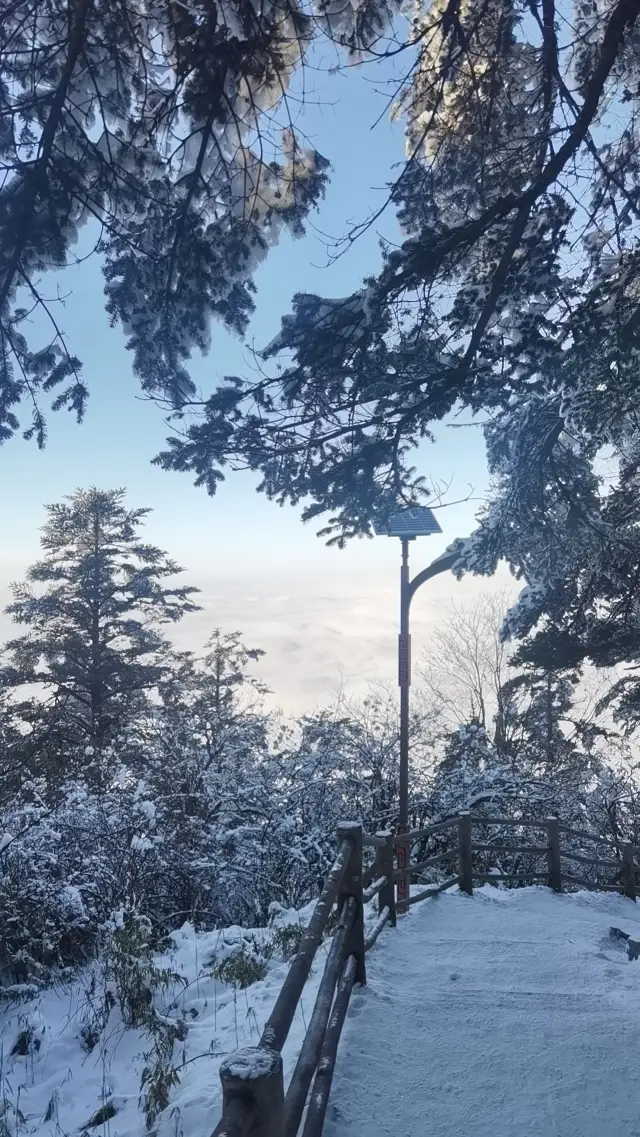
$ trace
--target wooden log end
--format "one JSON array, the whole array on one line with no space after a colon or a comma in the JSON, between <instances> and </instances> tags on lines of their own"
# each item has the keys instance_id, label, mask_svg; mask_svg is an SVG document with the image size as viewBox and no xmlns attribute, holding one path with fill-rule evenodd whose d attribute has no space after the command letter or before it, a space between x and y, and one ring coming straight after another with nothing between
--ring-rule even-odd
<instances>
[{"instance_id":1,"label":"wooden log end","mask_svg":"<svg viewBox=\"0 0 640 1137\"><path fill-rule=\"evenodd\" d=\"M247 1137L248 1133L255 1137L281 1137L284 1123L284 1099L282 1059L279 1051L261 1046L242 1049L228 1056L219 1067L223 1098L222 1118L212 1137Z\"/></svg>"},{"instance_id":2,"label":"wooden log end","mask_svg":"<svg viewBox=\"0 0 640 1137\"><path fill-rule=\"evenodd\" d=\"M220 1067L220 1076L223 1083L233 1080L252 1081L275 1076L282 1070L282 1058L278 1052L269 1048L256 1046L247 1048L234 1052L223 1061Z\"/></svg>"}]
</instances>

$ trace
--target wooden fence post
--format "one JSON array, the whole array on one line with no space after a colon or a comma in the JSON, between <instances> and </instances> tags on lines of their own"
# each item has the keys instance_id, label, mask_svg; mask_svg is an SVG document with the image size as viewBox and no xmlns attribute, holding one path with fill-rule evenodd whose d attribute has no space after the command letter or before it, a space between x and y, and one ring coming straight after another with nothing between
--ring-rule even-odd
<instances>
[{"instance_id":1,"label":"wooden fence post","mask_svg":"<svg viewBox=\"0 0 640 1137\"><path fill-rule=\"evenodd\" d=\"M342 912L342 906L349 897L353 897L358 905L355 920L345 943L344 954L345 959L351 955L355 955L357 966L355 983L366 984L362 873L363 871L363 839L362 824L341 824L337 831L338 843L339 847L345 839L353 840L353 847L337 900L338 912Z\"/></svg>"},{"instance_id":2,"label":"wooden fence post","mask_svg":"<svg viewBox=\"0 0 640 1137\"><path fill-rule=\"evenodd\" d=\"M472 847L472 822L470 812L465 812L460 815L458 826L459 850L459 873L460 877L459 886L461 890L469 895L473 894L473 870Z\"/></svg>"},{"instance_id":3,"label":"wooden fence post","mask_svg":"<svg viewBox=\"0 0 640 1137\"><path fill-rule=\"evenodd\" d=\"M282 1058L278 1051L261 1047L251 1047L232 1054L222 1063L220 1070L223 1098L222 1117L212 1137L282 1137L284 1122L284 1096Z\"/></svg>"},{"instance_id":4,"label":"wooden fence post","mask_svg":"<svg viewBox=\"0 0 640 1137\"><path fill-rule=\"evenodd\" d=\"M384 838L386 845L376 848L375 867L375 878L385 876L387 882L380 891L378 898L378 910L380 914L386 906L389 911L389 923L392 927L396 927L396 909L394 875L393 837L391 831L381 831L376 834L377 837Z\"/></svg>"},{"instance_id":5,"label":"wooden fence post","mask_svg":"<svg viewBox=\"0 0 640 1137\"><path fill-rule=\"evenodd\" d=\"M562 893L562 874L561 865L559 819L555 817L547 817L548 845L547 849L548 869L548 885L555 893Z\"/></svg>"},{"instance_id":6,"label":"wooden fence post","mask_svg":"<svg viewBox=\"0 0 640 1137\"><path fill-rule=\"evenodd\" d=\"M623 863L623 873L624 895L636 902L636 886L634 856L634 848L632 844L625 844L622 849Z\"/></svg>"}]
</instances>

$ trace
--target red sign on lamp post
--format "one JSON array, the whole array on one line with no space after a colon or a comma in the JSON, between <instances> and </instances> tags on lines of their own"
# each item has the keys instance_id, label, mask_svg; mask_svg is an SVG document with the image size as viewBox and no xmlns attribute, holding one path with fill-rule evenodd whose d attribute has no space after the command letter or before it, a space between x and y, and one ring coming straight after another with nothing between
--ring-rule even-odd
<instances>
[{"instance_id":1,"label":"red sign on lamp post","mask_svg":"<svg viewBox=\"0 0 640 1137\"><path fill-rule=\"evenodd\" d=\"M398 906L405 905L409 898L409 873L405 871L398 877L397 884L397 892L396 896ZM399 871L408 870L409 856L409 850L408 843L398 843L396 848L397 866ZM409 825L398 825L398 837L409 832Z\"/></svg>"},{"instance_id":2,"label":"red sign on lamp post","mask_svg":"<svg viewBox=\"0 0 640 1137\"><path fill-rule=\"evenodd\" d=\"M399 634L398 641L398 683L400 687L410 686L411 682L411 637L409 633Z\"/></svg>"}]
</instances>

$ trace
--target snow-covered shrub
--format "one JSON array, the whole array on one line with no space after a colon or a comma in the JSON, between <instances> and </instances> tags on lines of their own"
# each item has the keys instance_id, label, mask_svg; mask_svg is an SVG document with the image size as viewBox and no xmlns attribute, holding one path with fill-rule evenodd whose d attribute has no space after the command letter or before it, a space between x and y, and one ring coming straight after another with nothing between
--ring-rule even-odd
<instances>
[{"instance_id":1,"label":"snow-covered shrub","mask_svg":"<svg viewBox=\"0 0 640 1137\"><path fill-rule=\"evenodd\" d=\"M436 822L470 810L474 816L474 842L485 847L474 853L474 871L489 874L546 874L547 818L556 817L577 832L560 831L562 851L620 862L619 866L593 867L564 861L563 870L595 885L617 883L622 881L622 845L640 840L640 783L635 765L622 744L611 737L593 749L566 738L553 751L558 764L549 763L549 753L543 745L537 747L535 730L508 756L499 751L483 726L473 723L463 725L448 736L442 758L436 770L429 797L431 820ZM418 860L449 846L456 833L450 831L424 840L415 851ZM523 826L483 824L482 818L522 819ZM535 846L543 851L529 854L525 847ZM591 835L584 838L575 832Z\"/></svg>"},{"instance_id":2,"label":"snow-covered shrub","mask_svg":"<svg viewBox=\"0 0 640 1137\"><path fill-rule=\"evenodd\" d=\"M72 843L68 839L73 807L69 802L56 818L17 808L7 811L2 820L5 831L15 834L0 855L0 910L4 914L0 926L0 981L4 987L46 980L52 973L90 957L97 946L98 926L76 883L77 871Z\"/></svg>"},{"instance_id":3,"label":"snow-covered shrub","mask_svg":"<svg viewBox=\"0 0 640 1137\"><path fill-rule=\"evenodd\" d=\"M131 908L137 896L142 897L142 915L150 916L152 891L162 869L155 844L148 838L149 820L140 808L140 794L135 781L116 781L109 791L100 795L75 782L65 787L56 810L45 810L18 803L2 812L0 827L13 835L0 854L0 907L4 914L0 929L0 973L4 987L34 981L44 981L90 959L111 934L113 913ZM158 939L153 927L152 943Z\"/></svg>"},{"instance_id":4,"label":"snow-covered shrub","mask_svg":"<svg viewBox=\"0 0 640 1137\"><path fill-rule=\"evenodd\" d=\"M286 961L291 960L297 953L300 948L306 929L302 923L295 923L276 928L273 934L273 941L276 952L279 952Z\"/></svg>"},{"instance_id":5,"label":"snow-covered shrub","mask_svg":"<svg viewBox=\"0 0 640 1137\"><path fill-rule=\"evenodd\" d=\"M264 978L268 969L267 960L243 944L241 949L214 966L212 973L215 978L238 989L244 989Z\"/></svg>"},{"instance_id":6,"label":"snow-covered shrub","mask_svg":"<svg viewBox=\"0 0 640 1137\"><path fill-rule=\"evenodd\" d=\"M107 974L114 982L116 995L125 1024L133 1027L146 1026L153 1020L153 998L155 993L165 991L171 986L181 981L179 975L170 969L158 967L155 961L152 943L152 925L148 918L135 911L119 912L116 926L106 941Z\"/></svg>"}]
</instances>

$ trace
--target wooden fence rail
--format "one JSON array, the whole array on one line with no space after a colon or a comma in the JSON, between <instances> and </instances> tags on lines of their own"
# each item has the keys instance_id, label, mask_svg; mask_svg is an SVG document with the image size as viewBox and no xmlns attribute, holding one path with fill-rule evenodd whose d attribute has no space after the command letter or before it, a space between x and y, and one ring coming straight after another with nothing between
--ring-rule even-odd
<instances>
[{"instance_id":1,"label":"wooden fence rail","mask_svg":"<svg viewBox=\"0 0 640 1137\"><path fill-rule=\"evenodd\" d=\"M222 1117L212 1137L298 1137L303 1117L302 1137L321 1137L334 1072L338 1046L354 985L366 983L365 957L387 925L395 926L397 913L455 886L472 896L475 882L507 882L518 884L542 881L558 893L565 885L616 891L636 901L639 848L626 844L615 846L601 837L566 825L554 816L544 820L486 817L467 813L395 837L390 831L365 836L359 823L340 826L336 857L257 1047L248 1048L229 1056L221 1065ZM291 1080L285 1095L281 1053L333 908L339 913L311 1016ZM516 836L513 844L473 841L475 827L546 830L546 844L523 844L523 836ZM508 872L491 871L476 862L478 857L486 861L490 854L528 856L543 863L537 869ZM615 874L614 880L590 881L567 872L566 861ZM596 843L615 856L590 855L566 846L567 838ZM443 880L419 883L416 879L453 860L457 865ZM365 938L364 905L377 897L377 916ZM449 845L425 855L424 841L447 834ZM411 865L410 855L413 846L422 843L422 859ZM396 885L406 883L402 906L396 900ZM363 850L373 850L372 863L363 864ZM410 895L411 877L418 887Z\"/></svg>"}]
</instances>

